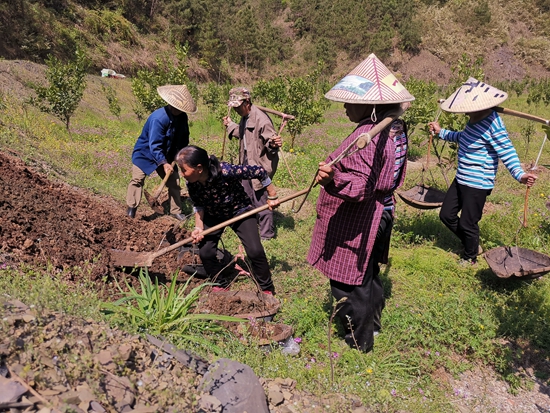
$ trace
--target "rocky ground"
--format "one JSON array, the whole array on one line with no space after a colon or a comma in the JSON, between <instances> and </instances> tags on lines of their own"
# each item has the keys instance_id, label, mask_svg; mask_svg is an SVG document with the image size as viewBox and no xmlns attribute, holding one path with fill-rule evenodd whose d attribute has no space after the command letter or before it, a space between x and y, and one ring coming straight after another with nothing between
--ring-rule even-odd
<instances>
[{"instance_id":1,"label":"rocky ground","mask_svg":"<svg viewBox=\"0 0 550 413\"><path fill-rule=\"evenodd\" d=\"M211 399L201 385L210 362L197 357L181 357L164 351L144 337L133 336L92 320L83 320L52 312L38 312L33 308L5 295L0 297L0 411L45 413L62 411L85 412L221 412L221 406ZM118 293L113 280L135 283L135 277L112 263L109 250L114 249L133 251L152 251L181 239L187 235L174 219L149 212L147 208L140 208L137 221L126 218L123 205L110 198L98 196L59 182L53 182L14 155L0 152L0 268L15 267L21 263L40 266L49 264L66 277L65 283L77 282L84 272L101 287L104 295L113 299ZM480 366L455 378L444 371L437 372L438 379L454 392L448 396L459 412L550 412L550 392L544 381L533 377L533 360L524 359L518 363L518 374L531 378L535 384L530 390L520 390L515 396L490 368ZM288 378L267 379L259 378L265 394L266 410L275 413L308 413L330 411L362 413L374 411L351 395L329 394L317 396L298 390L296 381ZM176 251L154 260L149 273L163 282L179 267L190 262L189 253L181 254ZM74 270L75 266L85 268L85 272ZM536 363L549 363L538 359Z\"/></svg>"}]
</instances>

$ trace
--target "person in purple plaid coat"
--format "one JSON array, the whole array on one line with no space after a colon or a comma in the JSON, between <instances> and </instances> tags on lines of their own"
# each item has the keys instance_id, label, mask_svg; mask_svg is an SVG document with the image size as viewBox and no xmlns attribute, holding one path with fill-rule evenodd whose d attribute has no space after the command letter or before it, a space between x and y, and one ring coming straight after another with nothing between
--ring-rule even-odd
<instances>
[{"instance_id":1,"label":"person in purple plaid coat","mask_svg":"<svg viewBox=\"0 0 550 413\"><path fill-rule=\"evenodd\" d=\"M393 193L404 181L406 169L407 139L406 126L402 120L396 119L392 125L373 137L369 145L330 167L328 163L334 159L362 133L368 132L377 123L390 114L401 113L400 104L415 99L396 79L392 83L399 93L369 79L371 66L376 67L378 76L383 68L392 76L388 69L375 57L374 61L366 60L325 95L328 99L345 102L346 114L352 122L358 123L357 127L325 161L320 163L316 180L322 187L317 203L317 218L307 259L309 263L329 278L332 295L338 302L336 315L342 322L345 332L345 341L352 347L367 352L373 349L374 335L381 329L380 318L384 303L384 291L379 275L379 263L387 263L390 237L393 223L394 201ZM376 98L365 99L365 93L359 93L354 100L350 91L356 92L358 87L368 87L378 89Z\"/></svg>"}]
</instances>

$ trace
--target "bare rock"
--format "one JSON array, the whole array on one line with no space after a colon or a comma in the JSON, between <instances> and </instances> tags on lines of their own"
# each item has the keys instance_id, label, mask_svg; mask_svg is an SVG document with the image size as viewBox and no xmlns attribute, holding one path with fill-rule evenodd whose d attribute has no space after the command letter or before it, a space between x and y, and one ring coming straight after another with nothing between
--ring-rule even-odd
<instances>
[{"instance_id":1,"label":"bare rock","mask_svg":"<svg viewBox=\"0 0 550 413\"><path fill-rule=\"evenodd\" d=\"M27 392L26 388L21 384L17 382L12 380L6 379L4 377L0 377L0 402L6 403L18 401L19 397Z\"/></svg>"},{"instance_id":2,"label":"bare rock","mask_svg":"<svg viewBox=\"0 0 550 413\"><path fill-rule=\"evenodd\" d=\"M199 400L198 408L200 413L218 413L222 412L222 405L219 399L214 396L207 394L203 394Z\"/></svg>"},{"instance_id":3,"label":"bare rock","mask_svg":"<svg viewBox=\"0 0 550 413\"><path fill-rule=\"evenodd\" d=\"M270 403L274 406L278 406L284 402L284 398L283 394L278 387L272 386L269 390L268 395L268 399Z\"/></svg>"},{"instance_id":4,"label":"bare rock","mask_svg":"<svg viewBox=\"0 0 550 413\"><path fill-rule=\"evenodd\" d=\"M249 366L229 359L222 358L210 365L199 386L199 390L214 396L221 402L223 413L240 413L244 412L265 413L269 413L264 391L260 383L258 378Z\"/></svg>"}]
</instances>

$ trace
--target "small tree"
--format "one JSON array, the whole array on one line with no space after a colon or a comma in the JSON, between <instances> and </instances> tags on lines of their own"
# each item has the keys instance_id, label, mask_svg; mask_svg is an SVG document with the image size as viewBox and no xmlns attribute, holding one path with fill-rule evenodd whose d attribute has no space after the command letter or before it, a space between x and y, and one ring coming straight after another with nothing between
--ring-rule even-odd
<instances>
[{"instance_id":1,"label":"small tree","mask_svg":"<svg viewBox=\"0 0 550 413\"><path fill-rule=\"evenodd\" d=\"M312 74L303 77L293 78L289 77L277 78L271 81L259 81L254 88L253 96L265 101L275 109L293 115L297 118L289 122L288 129L291 136L291 148L293 148L296 136L300 135L306 126L321 122L324 112L328 106L328 102L323 96L326 88L326 84L320 80L321 68L317 68Z\"/></svg>"},{"instance_id":2,"label":"small tree","mask_svg":"<svg viewBox=\"0 0 550 413\"><path fill-rule=\"evenodd\" d=\"M121 109L115 90L109 85L102 81L101 87L102 85L102 91L104 92L109 105L109 109L111 113L115 116L120 119Z\"/></svg>"},{"instance_id":3,"label":"small tree","mask_svg":"<svg viewBox=\"0 0 550 413\"><path fill-rule=\"evenodd\" d=\"M46 61L48 67L46 72L46 76L49 83L48 87L37 85L31 86L35 91L37 96L30 99L30 103L38 107L41 111L55 115L64 122L67 129L69 131L70 120L81 100L86 86L86 74L89 67L89 61L84 52L79 48L76 49L74 61L63 63L58 59L51 55L49 55Z\"/></svg>"}]
</instances>

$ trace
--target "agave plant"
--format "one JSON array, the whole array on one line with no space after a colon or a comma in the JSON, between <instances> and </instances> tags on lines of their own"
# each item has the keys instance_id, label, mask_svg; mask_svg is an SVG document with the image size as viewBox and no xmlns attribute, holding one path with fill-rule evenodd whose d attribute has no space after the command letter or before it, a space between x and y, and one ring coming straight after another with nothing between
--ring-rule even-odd
<instances>
[{"instance_id":1,"label":"agave plant","mask_svg":"<svg viewBox=\"0 0 550 413\"><path fill-rule=\"evenodd\" d=\"M133 325L140 331L155 335L174 336L184 340L201 343L205 343L203 332L220 332L224 330L217 321L243 322L247 320L234 317L221 315L192 313L203 289L216 284L210 283L204 283L194 288L186 295L186 291L191 281L192 277L183 284L177 285L177 273L172 277L172 281L169 286L159 284L157 279L153 285L146 269L141 269L139 275L140 293L126 281L127 292L117 285L124 296L113 303L103 303L102 307L111 315Z\"/></svg>"}]
</instances>

